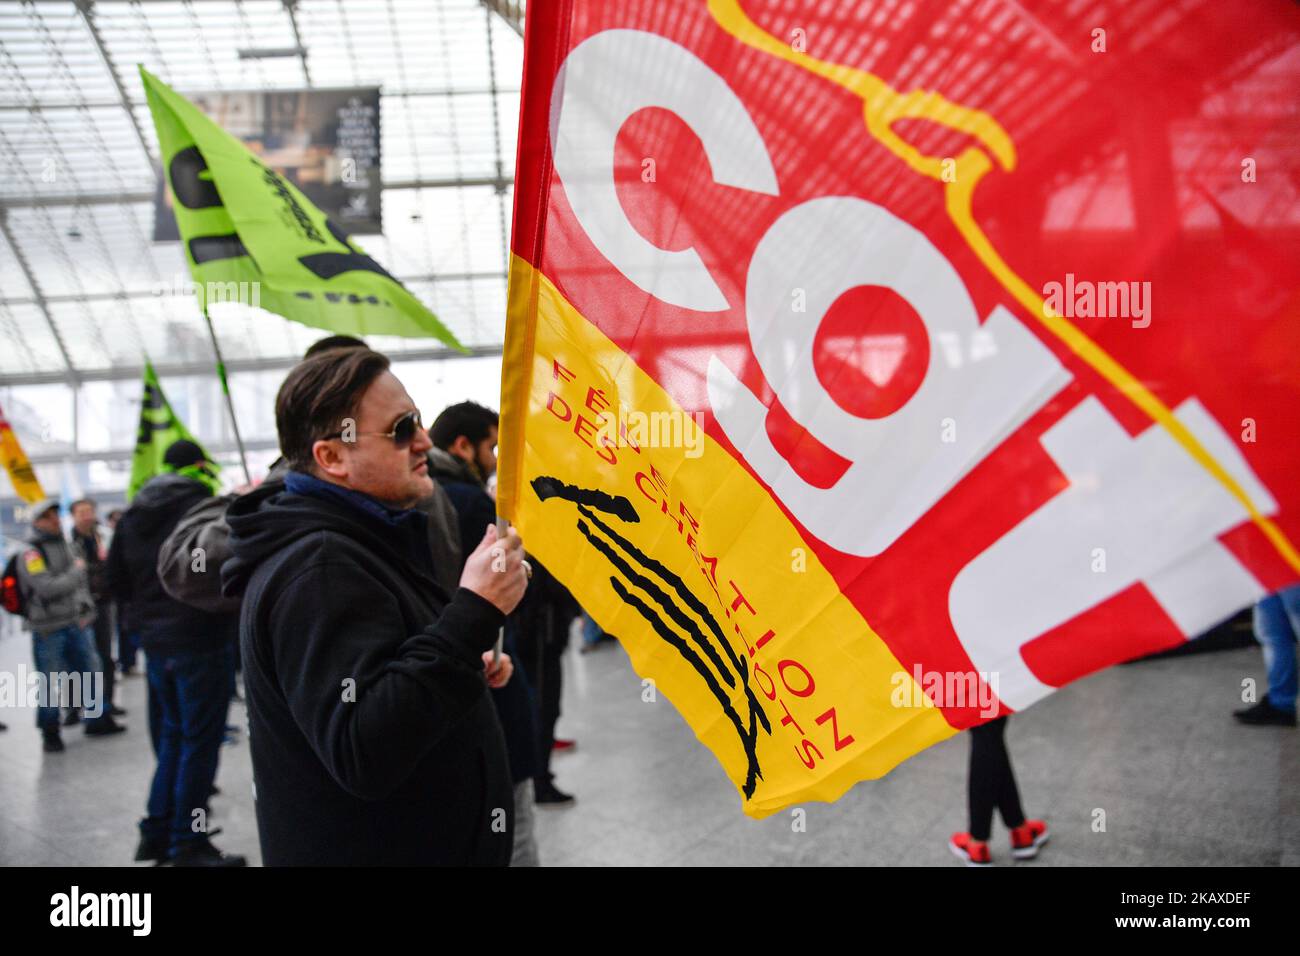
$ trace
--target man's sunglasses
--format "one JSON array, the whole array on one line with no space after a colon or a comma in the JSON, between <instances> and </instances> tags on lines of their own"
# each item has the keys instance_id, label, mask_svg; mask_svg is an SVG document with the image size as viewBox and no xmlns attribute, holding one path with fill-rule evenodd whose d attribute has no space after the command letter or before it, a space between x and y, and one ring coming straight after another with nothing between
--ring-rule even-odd
<instances>
[{"instance_id":1,"label":"man's sunglasses","mask_svg":"<svg viewBox=\"0 0 1300 956\"><path fill-rule=\"evenodd\" d=\"M399 449L407 447L414 441L417 433L423 430L422 420L419 412L414 410L404 414L396 420L390 430L386 432L362 433L355 433L357 437L364 435L371 435L389 438ZM326 436L326 440L343 438L343 431Z\"/></svg>"}]
</instances>

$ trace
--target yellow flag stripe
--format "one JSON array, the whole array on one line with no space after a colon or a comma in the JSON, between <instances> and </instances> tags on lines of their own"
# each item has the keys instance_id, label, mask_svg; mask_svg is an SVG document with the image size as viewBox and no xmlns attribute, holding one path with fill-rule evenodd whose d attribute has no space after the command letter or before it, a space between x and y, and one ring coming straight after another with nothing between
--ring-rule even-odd
<instances>
[{"instance_id":1,"label":"yellow flag stripe","mask_svg":"<svg viewBox=\"0 0 1300 956\"><path fill-rule=\"evenodd\" d=\"M748 758L718 697L670 640L654 630L641 610L618 593L613 577L644 597L651 592L614 567L577 525L579 513L569 501L542 500L529 483L542 476L629 499L640 520L607 519L618 535L680 579L708 613L680 609L698 627L716 623L744 667L772 729L756 736L762 776L744 812L761 818L799 800L834 800L858 780L878 778L911 755L955 733L816 556L767 490L730 452L701 431L696 454L683 445L604 449L596 438L601 414L591 409L589 388L600 389L606 413L685 414L673 397L572 305L547 277L516 256L511 263L510 330L504 372L498 511L516 523L530 552L560 575L587 611L622 641L638 674L652 679L742 789ZM725 693L734 714L749 713L740 679ZM716 557L716 590L710 586L700 555ZM685 505L699 527L678 526L678 504ZM733 585L745 594L752 611L734 607ZM676 630L684 619L663 608L663 622ZM663 482L658 492L646 478L652 465ZM725 663L727 647L716 638L709 643Z\"/></svg>"}]
</instances>

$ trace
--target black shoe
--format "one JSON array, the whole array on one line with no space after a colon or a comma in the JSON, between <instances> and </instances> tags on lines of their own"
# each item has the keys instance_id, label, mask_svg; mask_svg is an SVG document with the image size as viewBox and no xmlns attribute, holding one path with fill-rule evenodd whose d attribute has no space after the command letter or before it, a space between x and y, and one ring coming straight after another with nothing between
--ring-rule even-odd
<instances>
[{"instance_id":1,"label":"black shoe","mask_svg":"<svg viewBox=\"0 0 1300 956\"><path fill-rule=\"evenodd\" d=\"M128 727L116 723L110 715L105 715L102 719L87 723L84 733L89 737L114 735L126 731Z\"/></svg>"},{"instance_id":2,"label":"black shoe","mask_svg":"<svg viewBox=\"0 0 1300 956\"><path fill-rule=\"evenodd\" d=\"M67 713L63 721L63 726L67 727L76 725L81 722L81 715L79 710L74 708Z\"/></svg>"},{"instance_id":3,"label":"black shoe","mask_svg":"<svg viewBox=\"0 0 1300 956\"><path fill-rule=\"evenodd\" d=\"M169 838L165 836L150 836L142 834L134 858L136 862L152 861L156 863L163 863L168 859L169 849Z\"/></svg>"},{"instance_id":4,"label":"black shoe","mask_svg":"<svg viewBox=\"0 0 1300 956\"><path fill-rule=\"evenodd\" d=\"M0 732L7 731L8 727L5 723L0 723Z\"/></svg>"},{"instance_id":5,"label":"black shoe","mask_svg":"<svg viewBox=\"0 0 1300 956\"><path fill-rule=\"evenodd\" d=\"M575 804L576 798L559 790L551 781L536 780L534 789L536 805L552 808L561 808Z\"/></svg>"},{"instance_id":6,"label":"black shoe","mask_svg":"<svg viewBox=\"0 0 1300 956\"><path fill-rule=\"evenodd\" d=\"M126 710L114 704L109 710L109 714L114 717L123 717L127 714Z\"/></svg>"},{"instance_id":7,"label":"black shoe","mask_svg":"<svg viewBox=\"0 0 1300 956\"><path fill-rule=\"evenodd\" d=\"M179 867L244 867L248 863L244 856L224 853L216 848L206 836L199 840L186 844L179 853L171 858L171 865Z\"/></svg>"},{"instance_id":8,"label":"black shoe","mask_svg":"<svg viewBox=\"0 0 1300 956\"><path fill-rule=\"evenodd\" d=\"M1295 711L1285 711L1273 706L1266 696L1252 707L1234 712L1233 716L1244 724L1253 725L1297 726L1297 717Z\"/></svg>"},{"instance_id":9,"label":"black shoe","mask_svg":"<svg viewBox=\"0 0 1300 956\"><path fill-rule=\"evenodd\" d=\"M58 730L49 731L43 732L43 751L47 753L53 753L62 752L66 749Z\"/></svg>"}]
</instances>

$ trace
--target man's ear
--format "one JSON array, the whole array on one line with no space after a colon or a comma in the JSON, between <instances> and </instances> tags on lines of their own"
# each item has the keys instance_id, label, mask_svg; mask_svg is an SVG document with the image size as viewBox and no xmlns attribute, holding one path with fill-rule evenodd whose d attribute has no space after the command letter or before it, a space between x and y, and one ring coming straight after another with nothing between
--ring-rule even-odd
<instances>
[{"instance_id":1,"label":"man's ear","mask_svg":"<svg viewBox=\"0 0 1300 956\"><path fill-rule=\"evenodd\" d=\"M453 455L461 460L474 459L475 455L475 448L466 435L459 435L451 444L447 450Z\"/></svg>"},{"instance_id":2,"label":"man's ear","mask_svg":"<svg viewBox=\"0 0 1300 956\"><path fill-rule=\"evenodd\" d=\"M349 467L340 441L332 439L321 439L313 443L312 450L312 455L316 466L322 474L340 481L346 481L349 474Z\"/></svg>"}]
</instances>

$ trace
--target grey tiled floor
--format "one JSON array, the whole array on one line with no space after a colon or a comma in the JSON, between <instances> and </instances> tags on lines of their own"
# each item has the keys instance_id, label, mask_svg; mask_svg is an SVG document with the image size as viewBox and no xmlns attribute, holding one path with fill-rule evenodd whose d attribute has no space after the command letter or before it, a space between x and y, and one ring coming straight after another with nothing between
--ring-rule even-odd
<instances>
[{"instance_id":1,"label":"grey tiled floor","mask_svg":"<svg viewBox=\"0 0 1300 956\"><path fill-rule=\"evenodd\" d=\"M1054 838L1035 865L1300 865L1300 734L1289 729L1239 727L1230 719L1243 677L1263 678L1259 651L1252 648L1113 668L1060 691L1010 722L1008 737L1027 812L1048 818ZM566 659L565 711L559 733L579 740L577 751L554 759L558 784L579 797L572 809L538 811L542 862L553 865L804 864L958 865L945 848L951 831L964 828L967 741L961 735L918 755L881 780L861 783L834 805L806 805L806 832L794 832L788 811L758 822L742 815L736 790L665 699L643 704L640 684L621 649L613 645ZM129 733L102 741L67 732L68 751L58 757L42 755L30 710L0 710L10 730L0 736L0 864L129 864L153 764L144 726L144 680L125 679L118 701L129 710ZM224 748L213 812L220 847L258 858L247 742ZM29 665L29 638L19 634L0 641L0 671ZM995 861L1008 862L1000 824L994 834ZM1105 811L1105 833L1092 829L1097 810ZM243 708L236 705L231 722L243 724Z\"/></svg>"}]
</instances>

